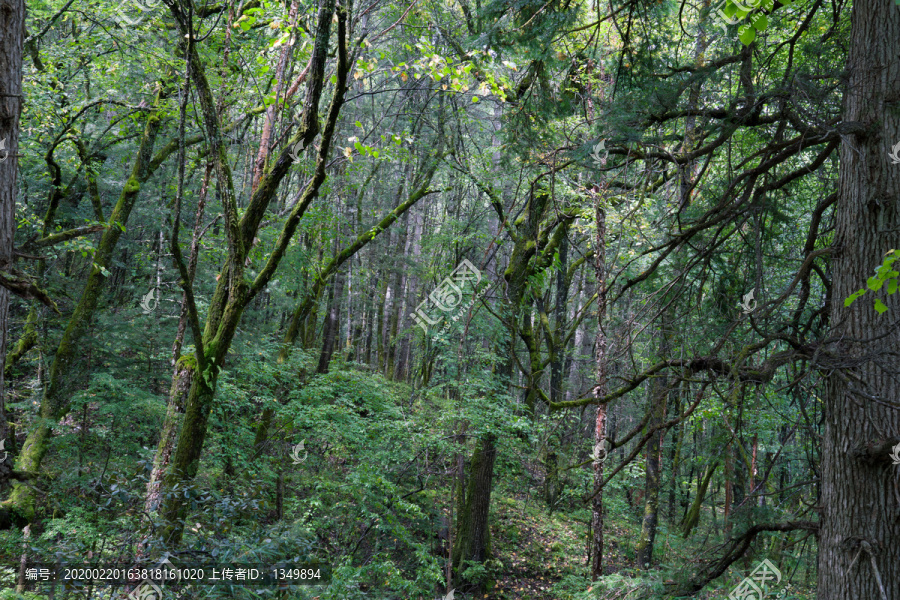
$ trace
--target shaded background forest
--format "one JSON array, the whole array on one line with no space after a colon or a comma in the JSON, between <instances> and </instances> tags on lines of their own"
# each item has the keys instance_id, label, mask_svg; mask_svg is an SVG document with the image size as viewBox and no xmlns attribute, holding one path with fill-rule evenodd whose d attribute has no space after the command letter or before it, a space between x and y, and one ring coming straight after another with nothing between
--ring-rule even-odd
<instances>
[{"instance_id":1,"label":"shaded background forest","mask_svg":"<svg viewBox=\"0 0 900 600\"><path fill-rule=\"evenodd\" d=\"M172 598L414 599L456 594L459 599L725 598L765 558L780 571L769 596L790 599L894 598L900 592L896 476L889 454L897 436L897 273L891 265L900 230L892 146L900 140L900 59L888 43L900 34L900 9L888 0L808 0L751 5L648 1L269 1L121 3L29 2L22 37L22 113L2 173L14 186L16 262L3 272L11 283L0 429L8 456L0 473L0 598L112 598L132 594L136 584L63 590L25 579L26 565L53 561L148 564L163 557L241 562L318 561L333 568L327 588L170 587ZM723 17L752 20L752 28L723 24ZM868 281L868 295L844 305Z\"/></svg>"}]
</instances>

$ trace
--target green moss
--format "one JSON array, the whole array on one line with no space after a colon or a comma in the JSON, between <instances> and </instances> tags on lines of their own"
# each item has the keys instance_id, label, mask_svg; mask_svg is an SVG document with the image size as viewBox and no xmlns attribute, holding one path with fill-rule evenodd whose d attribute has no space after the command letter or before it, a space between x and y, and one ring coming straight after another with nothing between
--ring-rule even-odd
<instances>
[{"instance_id":1,"label":"green moss","mask_svg":"<svg viewBox=\"0 0 900 600\"><path fill-rule=\"evenodd\" d=\"M197 362L196 357L193 353L181 355L176 364L176 369L185 369L196 370L197 366Z\"/></svg>"},{"instance_id":2,"label":"green moss","mask_svg":"<svg viewBox=\"0 0 900 600\"><path fill-rule=\"evenodd\" d=\"M130 194L136 194L140 189L140 184L135 177L129 177L129 178L124 187L124 192Z\"/></svg>"}]
</instances>

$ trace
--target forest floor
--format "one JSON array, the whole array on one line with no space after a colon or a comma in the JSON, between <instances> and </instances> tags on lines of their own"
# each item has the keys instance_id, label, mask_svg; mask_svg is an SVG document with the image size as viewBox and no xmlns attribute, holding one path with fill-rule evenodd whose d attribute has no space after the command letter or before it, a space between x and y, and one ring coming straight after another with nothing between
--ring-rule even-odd
<instances>
[{"instance_id":1,"label":"forest floor","mask_svg":"<svg viewBox=\"0 0 900 600\"><path fill-rule=\"evenodd\" d=\"M587 524L567 511L548 513L547 506L538 500L521 495L497 495L493 508L492 536L493 556L502 566L493 589L483 597L492 600L532 599L537 600L558 600L561 595L560 585L572 591L585 591L584 584L588 569L585 559Z\"/></svg>"}]
</instances>

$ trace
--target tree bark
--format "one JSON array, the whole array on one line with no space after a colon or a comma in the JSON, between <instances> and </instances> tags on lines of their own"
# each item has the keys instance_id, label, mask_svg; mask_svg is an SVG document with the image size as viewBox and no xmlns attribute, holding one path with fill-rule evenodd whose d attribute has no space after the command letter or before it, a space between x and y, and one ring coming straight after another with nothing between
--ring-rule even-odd
<instances>
[{"instance_id":1,"label":"tree bark","mask_svg":"<svg viewBox=\"0 0 900 600\"><path fill-rule=\"evenodd\" d=\"M900 598L900 523L895 486L896 469L885 454L875 459L855 450L893 436L900 430L900 411L893 407L900 395L900 358L896 353L900 338L895 322L900 315L899 295L878 294L889 310L883 315L876 314L871 296L865 296L846 308L843 300L862 287L889 249L900 248L900 166L892 164L887 153L900 139L900 115L895 107L900 95L900 58L895 45L900 36L900 10L885 0L862 0L854 3L843 108L843 123L863 123L867 131L843 136L835 219L833 282L830 309L833 324L831 355L841 359L842 366L853 364L852 376L842 369L830 370L824 398L824 434L822 442L821 523L818 545L818 600L842 600L850 598L885 600Z\"/></svg>"},{"instance_id":2,"label":"tree bark","mask_svg":"<svg viewBox=\"0 0 900 600\"><path fill-rule=\"evenodd\" d=\"M24 0L0 0L0 145L0 225L0 270L7 271L13 267L14 257L15 210L16 204L20 116L23 102L22 93L22 57L24 45L25 15L26 11ZM0 357L6 357L10 290L0 286ZM5 408L5 368L0 371L0 439L6 439L9 434L8 421Z\"/></svg>"},{"instance_id":3,"label":"tree bark","mask_svg":"<svg viewBox=\"0 0 900 600\"><path fill-rule=\"evenodd\" d=\"M607 267L605 258L606 236L606 220L605 209L601 203L600 189L595 189L593 195L596 226L594 249L594 266L598 297L597 312L598 324L596 346L596 368L597 382L593 390L594 399L600 400L607 394L608 388L607 344L605 331L607 304L607 291L606 287ZM603 574L604 517L603 510L603 494L602 490L595 494L592 500L591 541L591 578L597 581ZM606 422L606 404L598 404L594 430L594 448L606 443L605 420ZM596 491L603 483L603 461L593 461L593 486Z\"/></svg>"},{"instance_id":4,"label":"tree bark","mask_svg":"<svg viewBox=\"0 0 900 600\"><path fill-rule=\"evenodd\" d=\"M159 504L159 492L160 482L170 461L185 409L185 403L196 373L196 359L191 355L181 357L176 364L168 400L166 413L146 493L144 505L145 512L149 514L155 511Z\"/></svg>"},{"instance_id":5,"label":"tree bark","mask_svg":"<svg viewBox=\"0 0 900 600\"><path fill-rule=\"evenodd\" d=\"M718 466L717 462L708 467L705 474L698 484L697 492L693 502L682 522L682 533L683 537L687 538L699 522L701 508L710 482L713 475Z\"/></svg>"},{"instance_id":6,"label":"tree bark","mask_svg":"<svg viewBox=\"0 0 900 600\"><path fill-rule=\"evenodd\" d=\"M464 562L469 561L484 563L491 555L489 521L489 512L494 464L496 456L495 438L493 434L486 434L481 439L473 454L469 470L468 484L464 503L460 507L458 518L458 528L453 551L453 564L458 576L465 568ZM486 582L478 582L479 587L483 587Z\"/></svg>"}]
</instances>

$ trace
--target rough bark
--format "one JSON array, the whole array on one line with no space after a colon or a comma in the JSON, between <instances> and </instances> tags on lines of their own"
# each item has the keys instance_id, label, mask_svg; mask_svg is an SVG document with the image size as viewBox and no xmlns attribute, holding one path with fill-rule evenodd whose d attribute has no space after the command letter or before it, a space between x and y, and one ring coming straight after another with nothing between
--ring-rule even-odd
<instances>
[{"instance_id":1,"label":"rough bark","mask_svg":"<svg viewBox=\"0 0 900 600\"><path fill-rule=\"evenodd\" d=\"M464 562L469 561L484 563L491 555L489 521L489 512L494 464L496 456L495 437L491 434L487 434L480 439L469 466L468 484L464 499L464 504L460 505L457 533L453 550L453 564L458 576L465 569ZM483 587L486 582L476 582L479 587Z\"/></svg>"},{"instance_id":2,"label":"rough bark","mask_svg":"<svg viewBox=\"0 0 900 600\"><path fill-rule=\"evenodd\" d=\"M6 149L0 149L0 225L0 271L11 271L14 259L15 205L16 207L19 136L19 124L23 101L22 94L22 57L24 45L25 0L0 0L0 142ZM6 356L8 328L9 290L0 286L0 356ZM5 439L9 434L5 406L5 368L0 373L0 439Z\"/></svg>"},{"instance_id":3,"label":"rough bark","mask_svg":"<svg viewBox=\"0 0 900 600\"><path fill-rule=\"evenodd\" d=\"M182 356L176 364L171 386L164 423L160 435L160 439L148 483L144 506L145 512L149 514L155 511L160 503L159 496L160 481L169 463L184 413L185 402L196 373L196 361L193 356Z\"/></svg>"},{"instance_id":4,"label":"rough bark","mask_svg":"<svg viewBox=\"0 0 900 600\"><path fill-rule=\"evenodd\" d=\"M900 139L900 113L895 109L900 96L900 58L895 45L900 36L900 11L886 0L862 0L854 3L843 108L843 123L861 123L866 130L842 137L838 191L835 215L834 263L830 311L833 324L831 353L854 368L830 370L824 398L824 434L822 442L821 523L818 545L818 600L859 598L886 600L900 597L900 508L895 487L896 469L884 455L877 460L867 460L856 450L897 434L900 429L900 412L895 408L900 392L900 358L896 353L900 337L895 321L900 315L899 295L878 294L889 310L883 315L876 314L871 296L865 296L846 308L843 300L862 287L888 250L900 248L900 166L892 164L887 153Z\"/></svg>"}]
</instances>

